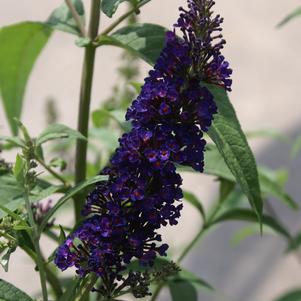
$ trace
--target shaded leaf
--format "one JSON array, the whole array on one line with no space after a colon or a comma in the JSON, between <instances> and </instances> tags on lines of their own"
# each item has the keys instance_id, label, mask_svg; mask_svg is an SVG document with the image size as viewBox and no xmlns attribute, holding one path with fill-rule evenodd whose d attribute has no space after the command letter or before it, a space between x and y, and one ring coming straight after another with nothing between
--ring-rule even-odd
<instances>
[{"instance_id":1,"label":"shaded leaf","mask_svg":"<svg viewBox=\"0 0 301 301\"><path fill-rule=\"evenodd\" d=\"M189 271L182 268L181 267L181 271L175 276L174 275L174 280L183 280L187 281L196 286L196 288L205 288L210 290L214 290L214 288L206 281L201 278L197 275Z\"/></svg>"},{"instance_id":2,"label":"shaded leaf","mask_svg":"<svg viewBox=\"0 0 301 301\"><path fill-rule=\"evenodd\" d=\"M183 191L184 199L187 201L199 211L204 221L206 220L205 210L204 209L202 204L198 198L197 198L195 194L192 193L187 191Z\"/></svg>"},{"instance_id":3,"label":"shaded leaf","mask_svg":"<svg viewBox=\"0 0 301 301\"><path fill-rule=\"evenodd\" d=\"M301 301L301 289L296 289L296 290L289 292L274 301Z\"/></svg>"},{"instance_id":4,"label":"shaded leaf","mask_svg":"<svg viewBox=\"0 0 301 301\"><path fill-rule=\"evenodd\" d=\"M214 96L214 98L218 107L218 113L215 115L214 120L208 132L209 136L213 140L239 185L248 198L249 201L260 222L262 213L263 203L261 196L257 169L255 159L244 134L241 128L234 109L230 102L226 92L223 88L213 85L206 85L206 86Z\"/></svg>"},{"instance_id":5,"label":"shaded leaf","mask_svg":"<svg viewBox=\"0 0 301 301\"><path fill-rule=\"evenodd\" d=\"M14 118L19 118L21 114L24 94L26 85L31 71L38 56L50 37L51 31L49 28L42 23L34 22L24 22L4 27L0 30L0 89L1 95L4 105L5 113L11 128L12 132L16 135L18 131Z\"/></svg>"},{"instance_id":6,"label":"shaded leaf","mask_svg":"<svg viewBox=\"0 0 301 301\"><path fill-rule=\"evenodd\" d=\"M252 236L257 235L258 235L258 229L257 225L251 225L249 226L240 228L233 236L231 240L231 243L235 246L236 246L244 240ZM264 226L263 227L263 233L264 235L273 231L271 228Z\"/></svg>"},{"instance_id":7,"label":"shaded leaf","mask_svg":"<svg viewBox=\"0 0 301 301\"><path fill-rule=\"evenodd\" d=\"M257 221L257 217L255 213L251 210L247 209L232 209L220 215L215 219L213 220L211 225L226 221L238 221L255 222ZM290 235L288 231L274 218L271 216L267 215L263 215L262 218L262 223L267 226L268 226L273 229L276 233L280 234L286 238L286 239L290 239Z\"/></svg>"},{"instance_id":8,"label":"shaded leaf","mask_svg":"<svg viewBox=\"0 0 301 301\"><path fill-rule=\"evenodd\" d=\"M196 289L189 281L180 279L178 280L171 281L168 283L169 287L171 296L173 301L184 301L182 300L197 301L198 299L197 291Z\"/></svg>"},{"instance_id":9,"label":"shaded leaf","mask_svg":"<svg viewBox=\"0 0 301 301\"><path fill-rule=\"evenodd\" d=\"M293 237L288 247L288 251L291 252L289 251L294 251L300 248L301 246L301 232L300 232L294 237Z\"/></svg>"},{"instance_id":10,"label":"shaded leaf","mask_svg":"<svg viewBox=\"0 0 301 301\"><path fill-rule=\"evenodd\" d=\"M260 183L262 190L264 194L273 196L277 199L280 200L292 209L296 210L300 207L299 206L292 198L289 194L285 192L281 184L276 179L271 176L271 172L267 171L264 168L260 168L259 171Z\"/></svg>"},{"instance_id":11,"label":"shaded leaf","mask_svg":"<svg viewBox=\"0 0 301 301\"><path fill-rule=\"evenodd\" d=\"M34 301L28 295L13 285L7 282L2 279L0 279L0 300L3 301Z\"/></svg>"},{"instance_id":12,"label":"shaded leaf","mask_svg":"<svg viewBox=\"0 0 301 301\"><path fill-rule=\"evenodd\" d=\"M38 146L46 142L51 140L64 138L75 139L87 140L86 137L77 131L66 126L67 125L57 124L52 124L47 128L37 137L36 141L36 145Z\"/></svg>"},{"instance_id":13,"label":"shaded leaf","mask_svg":"<svg viewBox=\"0 0 301 301\"><path fill-rule=\"evenodd\" d=\"M70 281L67 288L64 293L61 297L59 297L58 301L71 301L75 300L76 291L80 284L81 280L82 279L78 277L74 277L76 278L71 281Z\"/></svg>"},{"instance_id":14,"label":"shaded leaf","mask_svg":"<svg viewBox=\"0 0 301 301\"><path fill-rule=\"evenodd\" d=\"M63 4L53 11L46 22L47 25L54 29L70 33L77 35L81 34L80 30L77 25L77 24L72 15L66 3L63 3ZM85 13L83 4L81 0L71 0L77 12L80 17L83 24L85 24Z\"/></svg>"},{"instance_id":15,"label":"shaded leaf","mask_svg":"<svg viewBox=\"0 0 301 301\"><path fill-rule=\"evenodd\" d=\"M277 26L277 27L281 27L288 23L289 22L297 17L300 17L301 15L301 7L296 8L292 13L291 13L282 20Z\"/></svg>"},{"instance_id":16,"label":"shaded leaf","mask_svg":"<svg viewBox=\"0 0 301 301\"><path fill-rule=\"evenodd\" d=\"M42 232L49 220L62 205L63 205L71 198L79 192L85 188L94 184L102 181L106 181L108 177L106 176L97 176L95 177L87 180L72 188L67 191L63 197L59 199L57 203L48 211L43 220L40 226L40 231Z\"/></svg>"},{"instance_id":17,"label":"shaded leaf","mask_svg":"<svg viewBox=\"0 0 301 301\"><path fill-rule=\"evenodd\" d=\"M123 48L131 52L140 57L147 62L152 65L153 65L159 56L165 42L165 35L167 30L163 27L155 24L144 23L142 24L136 24L127 26L120 29L115 32L109 36L101 36L99 40L97 41L97 45L111 45Z\"/></svg>"}]
</instances>

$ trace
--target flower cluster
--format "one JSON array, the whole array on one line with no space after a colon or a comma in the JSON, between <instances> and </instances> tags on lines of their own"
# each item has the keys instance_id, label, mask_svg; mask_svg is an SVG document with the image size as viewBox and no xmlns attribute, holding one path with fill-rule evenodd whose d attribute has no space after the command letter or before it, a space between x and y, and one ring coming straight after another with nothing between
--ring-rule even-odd
<instances>
[{"instance_id":1,"label":"flower cluster","mask_svg":"<svg viewBox=\"0 0 301 301\"><path fill-rule=\"evenodd\" d=\"M119 282L125 279L121 273L133 258L137 258L142 265L152 265L157 255L166 255L167 244L159 244L161 237L157 232L161 226L176 225L182 208L181 199L183 197L181 188L182 180L176 169L177 164L188 166L202 173L205 142L203 135L209 128L217 108L212 94L201 82L207 82L217 84L228 90L231 90L230 70L220 51L225 43L220 34L222 19L218 16L212 17L211 7L215 2L208 0L188 0L188 10L180 9L180 16L174 30L167 33L165 46L152 71L150 71L140 94L127 111L126 118L132 125L131 131L123 135L119 140L120 145L111 159L111 165L101 172L109 176L108 181L102 182L89 194L83 213L87 218L79 228L67 238L64 244L60 246L56 255L55 262L62 270L75 265L78 274L84 276L92 271L102 278L109 294L112 295ZM178 27L184 38L179 38L176 34Z\"/></svg>"}]
</instances>

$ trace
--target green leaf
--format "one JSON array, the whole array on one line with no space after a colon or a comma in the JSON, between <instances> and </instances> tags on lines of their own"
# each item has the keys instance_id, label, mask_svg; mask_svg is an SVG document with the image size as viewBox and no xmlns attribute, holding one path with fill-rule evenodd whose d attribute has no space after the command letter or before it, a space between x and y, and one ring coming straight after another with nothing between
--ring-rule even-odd
<instances>
[{"instance_id":1,"label":"green leaf","mask_svg":"<svg viewBox=\"0 0 301 301\"><path fill-rule=\"evenodd\" d=\"M238 244L249 237L256 235L258 235L258 229L257 225L253 225L250 225L249 226L240 228L233 236L231 240L231 243L235 246L240 245ZM263 226L263 233L266 234L272 232L271 228Z\"/></svg>"},{"instance_id":2,"label":"green leaf","mask_svg":"<svg viewBox=\"0 0 301 301\"><path fill-rule=\"evenodd\" d=\"M5 254L1 249L0 253L0 264L6 273L7 271L8 273L9 263L10 257L14 250L10 249L12 248L8 248L6 249L5 250ZM3 255L1 254L4 253Z\"/></svg>"},{"instance_id":3,"label":"green leaf","mask_svg":"<svg viewBox=\"0 0 301 301\"><path fill-rule=\"evenodd\" d=\"M128 1L126 0L103 0L101 4L101 8L104 13L110 18L111 18L116 11L119 5L123 2Z\"/></svg>"},{"instance_id":4,"label":"green leaf","mask_svg":"<svg viewBox=\"0 0 301 301\"><path fill-rule=\"evenodd\" d=\"M301 134L300 137L299 135L293 144L293 146L292 146L290 154L292 158L296 158L300 152L301 150Z\"/></svg>"},{"instance_id":5,"label":"green leaf","mask_svg":"<svg viewBox=\"0 0 301 301\"><path fill-rule=\"evenodd\" d=\"M11 145L15 147L25 147L24 141L22 141L19 137L15 136L14 137L0 136L0 140L2 140Z\"/></svg>"},{"instance_id":6,"label":"green leaf","mask_svg":"<svg viewBox=\"0 0 301 301\"><path fill-rule=\"evenodd\" d=\"M227 211L218 216L217 218L212 221L211 225L226 221L238 221L255 222L257 221L257 217L255 213L251 210L247 209L234 209ZM267 215L263 215L262 218L262 223L267 226L268 226L272 229L277 233L282 235L283 236L287 239L291 239L291 237L289 233L276 219L271 216Z\"/></svg>"},{"instance_id":7,"label":"green leaf","mask_svg":"<svg viewBox=\"0 0 301 301\"><path fill-rule=\"evenodd\" d=\"M78 277L75 277L69 284L66 290L62 296L57 300L60 301L71 301L75 300L76 291L79 286L82 279Z\"/></svg>"},{"instance_id":8,"label":"green leaf","mask_svg":"<svg viewBox=\"0 0 301 301\"><path fill-rule=\"evenodd\" d=\"M108 177L99 175L93 178L87 180L72 188L68 190L64 196L58 200L58 201L47 213L42 222L40 226L40 232L42 232L46 225L49 220L59 208L63 205L71 198L79 192L85 188L94 184L102 181L106 181Z\"/></svg>"},{"instance_id":9,"label":"green leaf","mask_svg":"<svg viewBox=\"0 0 301 301\"><path fill-rule=\"evenodd\" d=\"M296 210L299 209L299 205L295 202L289 194L285 192L281 184L273 176L271 172L266 169L260 167L259 171L260 183L262 191L264 194L273 196L277 199L281 201L285 204L292 209Z\"/></svg>"},{"instance_id":10,"label":"green leaf","mask_svg":"<svg viewBox=\"0 0 301 301\"><path fill-rule=\"evenodd\" d=\"M41 23L35 22L21 22L23 23L14 24L9 26L3 27L0 31L0 89L6 115L12 131L16 135L18 131L14 118L19 118L21 114L24 94L27 81L31 71L38 56L50 37L51 31L48 27Z\"/></svg>"},{"instance_id":11,"label":"green leaf","mask_svg":"<svg viewBox=\"0 0 301 301\"><path fill-rule=\"evenodd\" d=\"M294 251L300 248L301 246L301 232L300 232L294 237L293 237L288 247L288 250L286 251L292 252L290 251Z\"/></svg>"},{"instance_id":12,"label":"green leaf","mask_svg":"<svg viewBox=\"0 0 301 301\"><path fill-rule=\"evenodd\" d=\"M70 33L77 35L81 34L80 30L77 25L66 3L63 3L63 4L53 11L50 16L46 22L47 25L54 29ZM81 0L71 0L77 12L80 17L83 24L85 24L85 15L84 6Z\"/></svg>"},{"instance_id":13,"label":"green leaf","mask_svg":"<svg viewBox=\"0 0 301 301\"><path fill-rule=\"evenodd\" d=\"M18 154L17 153L15 164L13 168L13 174L16 179L18 183L23 183L25 179L25 169L26 163L25 159Z\"/></svg>"},{"instance_id":14,"label":"green leaf","mask_svg":"<svg viewBox=\"0 0 301 301\"><path fill-rule=\"evenodd\" d=\"M181 271L175 276L174 275L174 280L184 280L189 282L195 286L197 288L205 288L211 291L215 289L206 281L202 279L197 275L189 271L182 268L181 267Z\"/></svg>"},{"instance_id":15,"label":"green leaf","mask_svg":"<svg viewBox=\"0 0 301 301\"><path fill-rule=\"evenodd\" d=\"M12 212L24 206L25 202L23 195L24 192L22 187L19 184L13 174L9 173L4 173L6 174L0 175L0 205L3 206ZM29 197L31 202L35 202L45 198L60 190L62 186L56 186L52 185L46 181L38 180L35 187L33 188ZM8 214L7 213L0 209L0 219Z\"/></svg>"},{"instance_id":16,"label":"green leaf","mask_svg":"<svg viewBox=\"0 0 301 301\"><path fill-rule=\"evenodd\" d=\"M28 295L13 285L7 282L2 279L0 279L0 300L3 301L34 301Z\"/></svg>"},{"instance_id":17,"label":"green leaf","mask_svg":"<svg viewBox=\"0 0 301 301\"><path fill-rule=\"evenodd\" d=\"M66 239L66 235L64 230L62 226L60 225L59 224L60 230L59 239L59 243L60 245L63 244L63 243Z\"/></svg>"},{"instance_id":18,"label":"green leaf","mask_svg":"<svg viewBox=\"0 0 301 301\"><path fill-rule=\"evenodd\" d=\"M232 192L235 188L235 182L230 181L222 178L219 179L220 183L220 187L219 200L220 202L224 202Z\"/></svg>"},{"instance_id":19,"label":"green leaf","mask_svg":"<svg viewBox=\"0 0 301 301\"><path fill-rule=\"evenodd\" d=\"M286 180L287 174L282 170L272 170L262 167L258 167L259 176L259 180L262 194L265 196L272 196L281 201L288 206L294 210L299 208L298 204L293 200L291 196L286 193L283 186L287 179ZM227 166L223 158L214 145L208 144L206 148L205 157L205 164L204 173L209 175L213 175L226 180L236 182L235 178Z\"/></svg>"},{"instance_id":20,"label":"green leaf","mask_svg":"<svg viewBox=\"0 0 301 301\"><path fill-rule=\"evenodd\" d=\"M301 289L297 289L292 291L288 293L287 293L274 301L301 301Z\"/></svg>"},{"instance_id":21,"label":"green leaf","mask_svg":"<svg viewBox=\"0 0 301 301\"><path fill-rule=\"evenodd\" d=\"M226 164L224 159L218 150L216 146L211 144L207 144L205 153L204 162L204 173L210 175L216 176L220 178L234 182L236 182L236 181L233 175Z\"/></svg>"},{"instance_id":22,"label":"green leaf","mask_svg":"<svg viewBox=\"0 0 301 301\"><path fill-rule=\"evenodd\" d=\"M108 125L109 120L114 120L119 126L120 128L126 132L129 131L130 127L130 123L125 121L125 116L126 112L123 110L113 110L111 111L103 109L99 109L92 112L92 120L93 124L96 128L100 128Z\"/></svg>"},{"instance_id":23,"label":"green leaf","mask_svg":"<svg viewBox=\"0 0 301 301\"><path fill-rule=\"evenodd\" d=\"M38 146L48 141L56 139L68 138L69 139L75 139L88 140L86 139L87 138L77 131L66 126L67 125L59 124L52 124L40 134L36 140L36 145Z\"/></svg>"},{"instance_id":24,"label":"green leaf","mask_svg":"<svg viewBox=\"0 0 301 301\"><path fill-rule=\"evenodd\" d=\"M174 280L176 281L171 281L168 283L171 295L173 301L184 301L182 300L197 301L198 299L197 291L196 289L189 281L185 280Z\"/></svg>"},{"instance_id":25,"label":"green leaf","mask_svg":"<svg viewBox=\"0 0 301 301\"><path fill-rule=\"evenodd\" d=\"M139 94L141 91L143 84L144 83L134 82L130 82L129 84L134 88L137 94Z\"/></svg>"},{"instance_id":26,"label":"green leaf","mask_svg":"<svg viewBox=\"0 0 301 301\"><path fill-rule=\"evenodd\" d=\"M119 5L123 2L127 1L131 2L135 5L139 5L138 4L142 5L147 3L151 0L103 0L101 4L101 8L104 13L110 18L114 15Z\"/></svg>"},{"instance_id":27,"label":"green leaf","mask_svg":"<svg viewBox=\"0 0 301 301\"><path fill-rule=\"evenodd\" d=\"M144 23L142 24L136 24L127 26L120 29L115 32L109 36L101 36L99 40L97 41L97 45L111 45L123 48L142 58L144 60L150 64L153 65L159 56L165 42L166 29L164 27L154 24Z\"/></svg>"},{"instance_id":28,"label":"green leaf","mask_svg":"<svg viewBox=\"0 0 301 301\"><path fill-rule=\"evenodd\" d=\"M268 138L285 143L288 143L289 139L283 134L278 132L278 131L271 129L263 129L265 130L260 130L248 132L245 133L247 138L249 139L254 138Z\"/></svg>"},{"instance_id":29,"label":"green leaf","mask_svg":"<svg viewBox=\"0 0 301 301\"><path fill-rule=\"evenodd\" d=\"M255 159L244 134L241 128L234 109L230 102L226 92L223 88L213 85L206 85L206 86L214 96L214 98L218 107L218 113L214 116L214 120L208 132L209 136L213 140L224 159L227 165L235 177L237 182L247 197L260 222L262 213L263 203L261 196L257 169Z\"/></svg>"},{"instance_id":30,"label":"green leaf","mask_svg":"<svg viewBox=\"0 0 301 301\"><path fill-rule=\"evenodd\" d=\"M204 221L206 220L205 210L204 209L202 204L198 198L192 193L187 191L183 191L184 197L185 200L187 201L199 211Z\"/></svg>"},{"instance_id":31,"label":"green leaf","mask_svg":"<svg viewBox=\"0 0 301 301\"><path fill-rule=\"evenodd\" d=\"M292 13L291 13L280 22L277 26L278 28L283 26L289 22L297 17L301 16L301 7L296 8Z\"/></svg>"}]
</instances>

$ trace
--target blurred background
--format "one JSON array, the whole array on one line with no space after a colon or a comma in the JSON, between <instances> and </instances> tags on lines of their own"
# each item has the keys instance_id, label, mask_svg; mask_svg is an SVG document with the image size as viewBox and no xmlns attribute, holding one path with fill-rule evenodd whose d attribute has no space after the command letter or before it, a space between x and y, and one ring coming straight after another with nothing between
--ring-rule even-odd
<instances>
[{"instance_id":1,"label":"blurred background","mask_svg":"<svg viewBox=\"0 0 301 301\"><path fill-rule=\"evenodd\" d=\"M227 43L224 53L234 71L233 77L234 85L230 97L244 130L251 131L273 128L292 140L301 133L301 107L300 103L301 87L301 18L297 19L280 29L276 29L276 25L289 13L300 4L300 0L277 1L273 0L217 0L215 10L225 18L224 33ZM200 292L200 301L271 301L286 291L301 285L301 263L292 255L284 255L285 244L280 237L269 235L248 238L236 246L231 241L234 232L241 226L237 223L226 223L208 234L194 249L189 257L184 261L184 265L205 279L216 288L216 292ZM46 126L47 99L55 99L59 121L75 129L77 120L77 111L83 51L74 45L75 37L56 31L41 54L30 77L25 96L22 120L34 136ZM290 147L287 143L265 139L252 139L251 144L259 163L271 168L289 167L289 179L286 190L301 204L301 156L293 160L289 156ZM112 87L117 78L117 69L122 50L105 46L98 51L95 72L92 102L92 110L99 107L101 102L108 98L112 92ZM0 0L0 27L25 20L45 21L52 10L61 4L61 0L42 1L34 0ZM33 266L24 254L17 252L12 257L9 274L0 269L0 277L13 282L27 293L35 293L39 288L39 282ZM141 22L158 23L169 29L178 17L178 7L187 3L183 0L153 0L144 7L139 17ZM181 222L177 227L169 228L165 234L171 246L171 253L176 254L196 234L200 223L197 212L186 204ZM204 203L207 208L216 196L216 184L213 177L186 174L184 178L185 187L194 192ZM301 212L293 212L285 206L275 202L275 208L282 220L294 233L301 230ZM0 135L8 135L9 131L2 107L0 107ZM146 76L149 66L140 62L140 81ZM111 21L103 16L100 27L105 27ZM160 301L169 301L168 293L163 291ZM64 219L71 219L71 213L65 212ZM120 15L125 7L123 4L116 15ZM90 1L84 1L88 12ZM43 247L47 253L48 240Z\"/></svg>"}]
</instances>

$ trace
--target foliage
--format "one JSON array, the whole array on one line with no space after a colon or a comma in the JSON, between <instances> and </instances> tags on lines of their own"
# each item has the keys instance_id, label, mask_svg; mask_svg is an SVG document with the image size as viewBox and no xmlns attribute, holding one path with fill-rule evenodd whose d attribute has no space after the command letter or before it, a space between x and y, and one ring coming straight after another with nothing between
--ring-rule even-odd
<instances>
[{"instance_id":1,"label":"foliage","mask_svg":"<svg viewBox=\"0 0 301 301\"><path fill-rule=\"evenodd\" d=\"M298 204L284 188L289 174L283 169L272 170L257 164L248 141L254 137L267 137L290 143L284 135L271 131L244 132L229 97L231 71L220 52L225 41L214 44L211 34L220 28L222 21L218 16L211 21L211 0L189 1L191 13L183 11L175 28L184 34L182 39L158 24L139 23L140 9L151 0L91 0L91 15L87 18L82 0L67 0L52 12L46 22L23 22L3 27L0 31L0 89L3 108L13 136L0 136L0 150L16 152L15 162L0 161L0 264L7 272L12 254L20 247L35 264L39 273L42 300L95 300L116 301L130 293L137 298L151 295L150 300L155 301L163 287L168 287L172 301L198 300L198 290L206 290L213 294L218 290L201 277L186 269L182 262L204 234L229 221L248 223L234 235L236 244L252 235L271 233L286 241L286 252L298 256L301 246L301 233L292 233L274 212L271 197L292 210L299 210ZM82 79L78 131L57 122L56 105L52 99L47 105L49 125L36 137L32 137L24 124L20 121L27 83L32 70L52 32L57 30L76 36L76 45L85 49ZM157 163L169 162L169 170L155 171L148 188L143 191L147 195L158 193L161 188L192 206L199 214L201 225L192 241L182 248L178 259L170 253L165 257L153 255L166 255L166 243L158 247L155 242L163 239L154 231L161 226L150 227L154 214L153 207L158 206L164 224L176 224L181 205L176 208L169 198L163 206L143 204L148 208L137 215L142 187L134 190L135 202L130 202L130 196L122 199L123 216L116 208L116 192L120 184L115 174L127 177L116 167L129 168L115 163L118 152L128 150L148 158L150 162L143 171L138 164L138 185ZM123 49L117 82L113 86L112 95L103 101L95 111L89 113L95 53L103 46ZM201 172L206 176L214 178L218 192L217 200L207 208L203 203L202 194L184 190L170 180L173 175L178 180L183 172ZM0 301L34 300L10 283L0 278ZM151 150L135 145L136 141L131 134L141 130L144 144L152 137L160 134L153 129L166 123L164 139L158 139ZM55 217L71 206L71 199L74 203L76 221L72 226L57 223ZM139 83L139 58L154 67L144 85ZM52 261L64 269L76 261L79 275L69 279L63 278ZM179 95L181 109L170 119L170 111L179 105L165 103L174 97L173 85L181 87ZM176 138L180 146L178 151L161 149L156 153L158 145L165 146L167 133ZM45 258L40 240L47 235L56 245L49 258ZM300 289L296 289L275 300L280 301L300 301ZM148 252L134 255L136 259L124 258L133 245L137 250L144 242ZM100 32L98 27L101 13L112 19L111 25ZM115 242L120 248L118 256L124 256L121 266L111 261ZM300 153L300 137L292 144L291 153L292 160ZM277 26L282 26L301 14L299 7ZM100 250L89 247L101 241L102 252L86 260L87 254ZM136 101L137 96L150 98L147 110ZM197 94L199 107L192 108L194 102L184 103L188 93L191 101ZM88 217L78 217L86 198ZM145 213L150 220L134 231ZM129 229L124 229L124 220L133 214ZM185 123L187 131L176 133L176 127ZM127 11L117 17L119 5L127 7ZM201 17L207 27L200 27L194 21ZM157 85L161 80L169 88L160 90ZM130 178L125 190L130 189L136 179ZM122 232L133 233L133 237L120 238ZM150 191L157 181L161 183L155 192ZM177 126L172 130L167 127L176 120ZM91 258L96 261L101 257L101 263L91 263ZM98 270L87 270L95 264ZM186 161L179 156L186 152ZM127 24L116 29L126 19ZM110 159L118 146L117 155ZM58 253L65 261L60 263ZM151 160L160 156L162 161ZM178 61L171 61L174 54ZM114 222L118 228L110 228ZM102 169L111 164L111 169ZM86 27L86 19L91 21ZM193 118L195 123L189 128ZM164 180L165 171L169 175ZM76 160L75 169L71 166ZM110 187L111 191L102 191Z\"/></svg>"}]
</instances>

